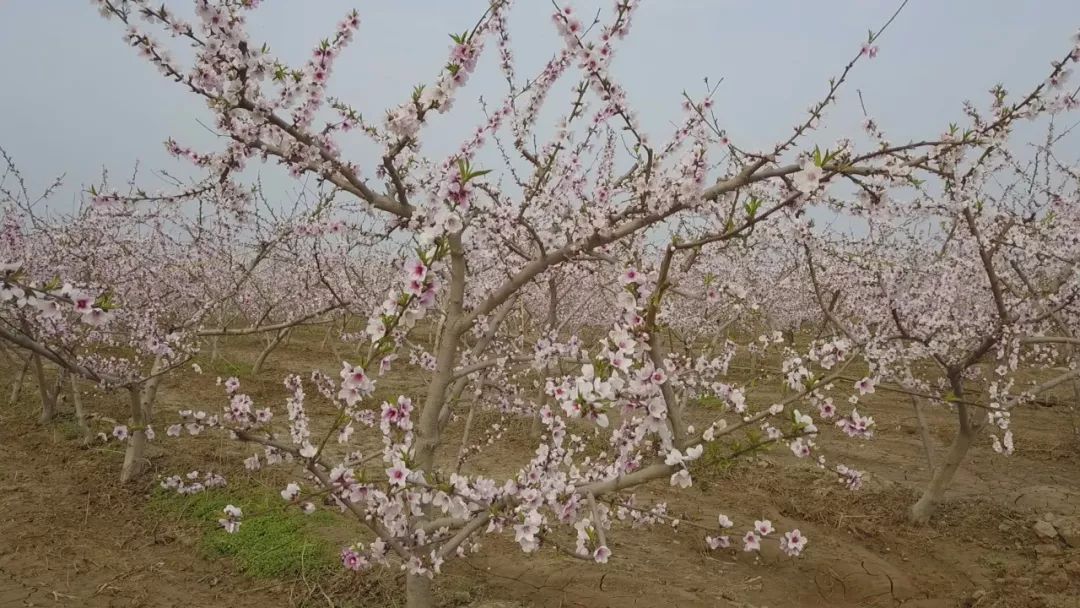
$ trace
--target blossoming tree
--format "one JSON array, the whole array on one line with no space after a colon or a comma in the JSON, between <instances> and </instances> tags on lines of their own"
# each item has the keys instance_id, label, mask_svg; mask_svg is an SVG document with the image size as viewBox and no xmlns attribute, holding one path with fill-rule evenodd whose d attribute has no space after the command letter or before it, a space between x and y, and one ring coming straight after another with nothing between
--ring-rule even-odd
<instances>
[{"instance_id":1,"label":"blossoming tree","mask_svg":"<svg viewBox=\"0 0 1080 608\"><path fill-rule=\"evenodd\" d=\"M854 238L806 231L805 258L821 309L841 334L864 346L874 381L890 381L915 396L953 409L957 418L957 432L942 461L935 467L930 482L909 514L913 522L927 522L973 443L985 430L994 450L1007 455L1014 451L1011 411L1047 390L1075 380L1077 373L1071 349L1078 323L1078 251L1077 174L1054 155L1054 119L1077 106L1074 98L1068 96L1055 103L1030 96L1013 106L1004 102L1004 91L994 90L991 119L970 108L972 130L991 129L992 137L979 146L951 153L936 163L932 181L916 183L910 201L888 201L870 180L858 183L864 189L858 203L847 207L867 223L867 234ZM1008 116L1019 114L1032 118L1046 111L1049 135L1032 156L1009 147ZM1019 374L1042 373L1043 380L1033 386L1020 381ZM871 121L866 125L872 137L884 137ZM1046 86L1058 88L1056 76ZM839 295L827 302L827 292Z\"/></svg>"},{"instance_id":2,"label":"blossoming tree","mask_svg":"<svg viewBox=\"0 0 1080 608\"><path fill-rule=\"evenodd\" d=\"M0 245L0 340L26 354L41 393L43 424L53 420L58 399L67 381L84 441L117 439L128 442L120 479L130 480L146 467L145 446L155 436L151 417L163 376L189 361L207 336L247 334L287 330L334 307L294 310L289 317L269 324L213 329L204 326L210 318L221 318L236 305L262 265L274 259L278 273L294 277L297 273L281 269L282 259L296 261L290 256L271 257L297 238L292 224L279 222L264 229L248 218L211 206L209 212L195 211L183 204L124 206L108 200L66 214L43 206L48 196L32 197L7 154L7 177L16 187L2 189L3 234ZM127 419L116 419L83 410L77 382L85 381L107 392L126 393L130 405ZM46 379L46 365L58 369L55 386ZM270 283L279 290L292 295L294 286ZM94 421L107 424L99 434L92 429ZM273 308L263 307L260 318L270 317Z\"/></svg>"},{"instance_id":3,"label":"blossoming tree","mask_svg":"<svg viewBox=\"0 0 1080 608\"><path fill-rule=\"evenodd\" d=\"M984 146L1021 115L1075 99L1044 84L1006 111L967 132L896 144L878 141L861 148L848 139L827 150L801 148L806 134L816 129L857 62L874 57L879 31L871 34L787 138L758 150L729 141L712 110L711 95L687 99L682 123L662 139L650 136L610 67L633 22L637 1L619 0L591 25L568 6L555 7L551 21L563 42L540 72L522 79L515 63L506 19L512 2L495 0L468 31L456 35L442 71L373 123L353 104L327 95L327 81L362 21L350 12L299 68L284 64L246 29L257 0L196 0L191 15L139 0L96 0L103 14L124 24L124 39L168 79L204 99L227 145L213 152L197 152L170 141L170 150L208 172L203 187L226 209L247 205L238 172L252 160L274 161L296 176L309 175L359 204L357 212L398 240L383 302L370 313L363 352L343 366L337 379L316 371L308 382L289 374L285 417L254 403L237 381L227 382L228 404L220 418L191 412L188 429L220 425L239 440L260 446L250 465L293 462L305 475L282 490L282 497L310 509L324 496L368 531L342 554L345 566L359 570L377 563L398 563L406 572L408 606L432 605L431 581L446 559L478 548L483 534L510 530L525 553L572 538L569 555L605 563L611 553L607 539L618 519L648 524L665 518L663 507L636 503L633 489L650 482L683 489L693 483L692 469L708 449L728 459L779 443L826 466L810 411L828 411L831 395L852 392L834 382L863 343L843 337L818 340L805 352L785 351L784 375L791 392L782 402L759 402L747 388L725 380L728 351L720 346L685 355L671 342L672 311L698 316L702 309L673 302L709 297L710 285L684 279L714 249L775 222L799 236L813 207L842 204L825 192L840 180L867 181L875 195L907 185L967 148ZM446 442L464 388L481 395L510 390L516 405L541 421L534 448L526 460L486 473L460 470L460 446ZM606 326L595 340L550 335L530 342L507 321L518 298L599 259L616 296L606 303ZM442 159L425 155L424 128L452 110L486 49L492 47L508 88L455 151ZM426 372L423 390L380 402L373 398L380 373L412 364ZM808 544L799 529L778 533L770 521L756 521L741 539L748 552L771 540L792 556ZM401 357L423 319L437 314L438 335L427 356ZM576 84L552 129L537 120L562 78ZM342 153L348 138L365 138L381 150L370 168ZM708 394L723 406L704 424L689 423L692 401ZM872 422L854 410L840 417L840 426L854 438L870 435ZM731 520L722 514L708 544L718 549L730 545ZM230 531L242 525L242 510L229 506L221 522ZM1078 55L1073 45L1051 72L1057 78ZM859 473L831 463L828 467L856 486ZM482 166L492 143L503 166ZM188 45L192 60L180 62L172 45ZM137 200L103 191L102 201ZM531 373L514 368L531 359ZM541 384L544 396L525 389Z\"/></svg>"}]
</instances>

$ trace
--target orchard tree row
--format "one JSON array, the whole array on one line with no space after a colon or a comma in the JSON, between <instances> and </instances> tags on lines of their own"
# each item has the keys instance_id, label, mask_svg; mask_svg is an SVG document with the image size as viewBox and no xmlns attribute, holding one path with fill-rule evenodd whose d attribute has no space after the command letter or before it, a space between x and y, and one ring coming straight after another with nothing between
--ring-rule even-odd
<instances>
[{"instance_id":1,"label":"orchard tree row","mask_svg":"<svg viewBox=\"0 0 1080 608\"><path fill-rule=\"evenodd\" d=\"M381 565L404 569L409 607L432 606L432 583L447 560L480 549L486 534L509 534L526 554L552 545L569 557L605 563L619 528L669 522L666 503L645 503L634 492L645 484L670 493L692 486L699 467L776 449L788 452L858 492L864 474L829 455L830 442L871 440L876 428L864 396L880 391L952 413L955 436L909 516L917 524L929 521L972 445L989 444L1005 458L1022 444L1022 408L1056 386L1076 386L1080 321L1080 167L1056 151L1069 139L1080 102L1068 76L1080 56L1080 37L1070 41L1016 93L999 87L959 109L952 125L928 125L920 140L893 140L868 112L861 130L826 146L810 145L855 69L871 69L885 26L853 45L851 54L786 138L760 148L729 139L712 91L685 97L681 122L666 133L646 133L636 107L611 68L633 28L638 2L620 0L594 18L560 2L550 16L561 42L539 73L521 73L512 50L508 0L496 0L452 41L444 66L386 112L327 93L336 61L361 29L362 14L349 13L302 65L287 65L246 25L257 0L195 0L194 9L127 0L94 2L150 67L206 104L224 144L200 151L170 139L165 146L198 176L159 193L105 179L87 188L78 210L62 214L25 184L10 156L0 189L0 340L18 372L12 391L36 384L46 425L69 393L84 442L124 442L123 481L135 480L146 470L148 440L181 447L193 434L222 433L239 444L247 467L286 466L295 476L280 494L298 509L334 508L355 519L357 541L342 550L343 566L358 571ZM251 373L265 374L265 361L294 331L325 331L323 345L342 360L339 370L292 369L281 381L285 408L251 399L240 377L222 381L221 400L178 412L154 411L162 380L241 335L265 338ZM799 529L777 530L768 520L734 521L721 511L704 541L713 550L756 551L769 542L793 557L814 546ZM486 54L507 85L477 116L447 117ZM503 434L507 420L525 420L531 430L519 460L485 473L469 464ZM445 120L472 121L476 128L445 157L424 152L428 126ZM301 196L287 197L248 180L251 165L278 165L299 181ZM78 386L93 386L127 405L122 417L84 411ZM395 373L424 379L415 393L375 398L382 378ZM380 150L369 167L342 152L357 139ZM758 393L746 369L785 387L783 400ZM190 493L221 481L174 476L163 484ZM243 505L229 506L220 521L229 532L243 525ZM739 487L718 487L718 505Z\"/></svg>"}]
</instances>

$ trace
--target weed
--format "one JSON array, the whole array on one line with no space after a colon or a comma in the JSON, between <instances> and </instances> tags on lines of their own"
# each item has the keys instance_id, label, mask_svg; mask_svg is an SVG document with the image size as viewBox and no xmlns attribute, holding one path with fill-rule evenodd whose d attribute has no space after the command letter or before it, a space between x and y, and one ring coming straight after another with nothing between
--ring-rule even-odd
<instances>
[{"instance_id":1,"label":"weed","mask_svg":"<svg viewBox=\"0 0 1080 608\"><path fill-rule=\"evenodd\" d=\"M200 549L209 557L229 557L247 574L260 578L282 578L327 574L337 567L337 550L320 531L334 524L331 514L319 512L309 516L285 507L281 500L261 489L230 488L222 490L209 490L194 495L184 496L162 490L155 492L148 503L148 508L162 515L190 521L201 528ZM227 504L239 505L244 511L243 522L237 532L229 534L218 526L217 521Z\"/></svg>"}]
</instances>

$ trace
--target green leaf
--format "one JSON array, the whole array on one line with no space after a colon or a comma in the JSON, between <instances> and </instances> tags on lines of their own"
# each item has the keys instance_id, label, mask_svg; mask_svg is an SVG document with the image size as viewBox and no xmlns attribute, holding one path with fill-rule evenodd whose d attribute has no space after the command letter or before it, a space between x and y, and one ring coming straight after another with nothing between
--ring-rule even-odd
<instances>
[{"instance_id":1,"label":"green leaf","mask_svg":"<svg viewBox=\"0 0 1080 608\"><path fill-rule=\"evenodd\" d=\"M749 218L754 218L761 204L761 200L756 197L752 196L749 201L744 203L744 210Z\"/></svg>"},{"instance_id":2,"label":"green leaf","mask_svg":"<svg viewBox=\"0 0 1080 608\"><path fill-rule=\"evenodd\" d=\"M106 292L95 300L94 306L102 310L107 312L116 308L116 305L113 301L111 292Z\"/></svg>"}]
</instances>

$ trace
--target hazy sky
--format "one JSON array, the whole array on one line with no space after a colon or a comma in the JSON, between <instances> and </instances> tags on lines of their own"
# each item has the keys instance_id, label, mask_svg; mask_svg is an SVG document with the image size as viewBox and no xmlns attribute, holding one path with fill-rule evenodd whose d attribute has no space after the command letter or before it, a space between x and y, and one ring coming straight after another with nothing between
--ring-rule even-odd
<instances>
[{"instance_id":1,"label":"hazy sky","mask_svg":"<svg viewBox=\"0 0 1080 608\"><path fill-rule=\"evenodd\" d=\"M80 185L94 181L104 166L117 175L128 175L137 159L146 170L162 169L185 175L185 165L165 154L161 142L172 135L182 143L214 149L213 138L197 121L207 117L203 101L162 77L123 43L121 23L103 20L87 0L0 0L0 144L13 154L32 185L43 186L53 175L67 173L64 201L72 200ZM680 117L681 91L702 92L702 77L723 78L716 111L737 145L764 146L783 136L825 90L826 82L857 52L869 29L879 27L900 4L894 0L644 0L630 38L622 43L613 67L653 139L665 138L671 122ZM1017 94L1043 80L1051 60L1062 56L1080 21L1078 0L912 0L880 42L880 56L858 67L819 140L826 144L840 134L852 132L861 120L855 89L862 90L870 111L895 141L938 134L950 120L962 121L961 101L971 98L985 106L988 89L998 81ZM254 39L268 42L274 53L297 66L350 8L357 7L363 21L357 37L335 68L330 90L372 118L406 98L414 84L432 80L446 60L450 32L466 30L482 12L486 0L323 0L307 2L276 0L256 11L250 27ZM533 75L561 44L548 18L553 6L546 0L517 0L510 22L520 75ZM431 151L444 154L476 122L475 98L497 99L504 86L490 54L464 92L451 120L444 117L425 141ZM573 3L582 14L610 8L611 0ZM148 171L142 184L153 189L161 184ZM568 95L553 96L561 113ZM190 12L190 1L169 3Z\"/></svg>"}]
</instances>

